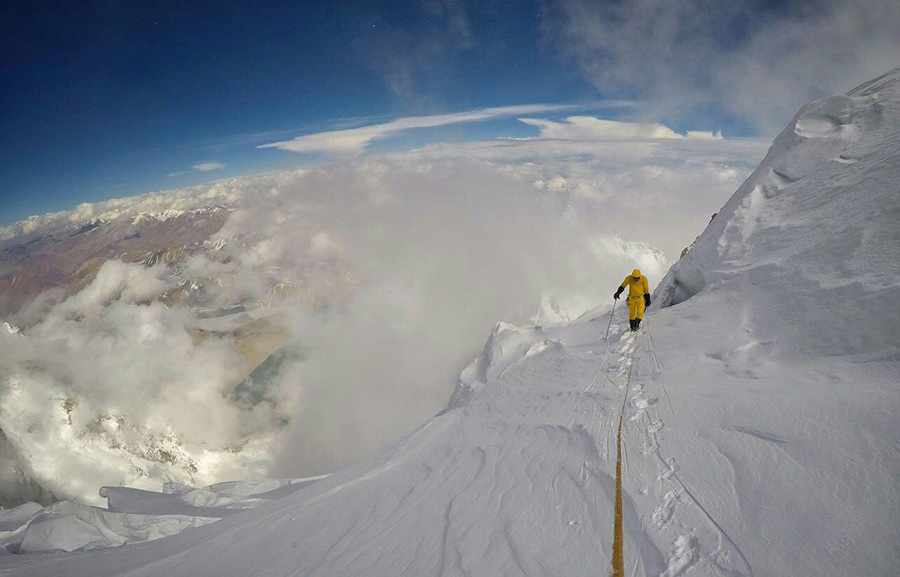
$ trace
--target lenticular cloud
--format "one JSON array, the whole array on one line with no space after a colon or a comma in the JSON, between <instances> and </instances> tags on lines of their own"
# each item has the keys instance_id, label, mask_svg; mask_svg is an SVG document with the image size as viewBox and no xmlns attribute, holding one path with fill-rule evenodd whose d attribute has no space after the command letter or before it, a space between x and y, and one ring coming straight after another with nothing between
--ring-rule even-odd
<instances>
[{"instance_id":1,"label":"lenticular cloud","mask_svg":"<svg viewBox=\"0 0 900 577\"><path fill-rule=\"evenodd\" d=\"M654 281L748 171L756 154L723 163L728 153L704 143L674 150L639 144L616 144L616 163L606 165L591 149L599 143L555 143L553 150L534 140L508 141L505 156L498 143L434 149L358 160L355 164L234 179L211 185L81 206L74 212L37 217L0 231L7 265L16 270L9 247L52 237L47 246L112 243L103 264L86 258L77 282L62 281L7 316L11 327L0 332L0 495L5 503L63 498L97 501L100 485L126 485L156 489L164 480L203 485L232 478L309 475L331 471L394 439L445 406L460 371L476 355L496 321L549 324L569 320L608 301L623 272L638 266ZM652 210L667 210L677 216L661 227L648 225ZM175 245L138 254L138 248L165 241Z\"/></svg>"}]
</instances>

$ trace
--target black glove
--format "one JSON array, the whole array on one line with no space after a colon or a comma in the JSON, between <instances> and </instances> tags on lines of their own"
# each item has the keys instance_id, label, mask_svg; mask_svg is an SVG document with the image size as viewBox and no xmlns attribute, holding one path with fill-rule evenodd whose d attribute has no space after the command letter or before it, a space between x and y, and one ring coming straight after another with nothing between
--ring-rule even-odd
<instances>
[{"instance_id":1,"label":"black glove","mask_svg":"<svg viewBox=\"0 0 900 577\"><path fill-rule=\"evenodd\" d=\"M624 288L620 286L613 296L614 300L618 300L621 293L623 292Z\"/></svg>"},{"instance_id":2,"label":"black glove","mask_svg":"<svg viewBox=\"0 0 900 577\"><path fill-rule=\"evenodd\" d=\"M651 305L651 301L650 294L646 293L644 295L645 307L649 307Z\"/></svg>"}]
</instances>

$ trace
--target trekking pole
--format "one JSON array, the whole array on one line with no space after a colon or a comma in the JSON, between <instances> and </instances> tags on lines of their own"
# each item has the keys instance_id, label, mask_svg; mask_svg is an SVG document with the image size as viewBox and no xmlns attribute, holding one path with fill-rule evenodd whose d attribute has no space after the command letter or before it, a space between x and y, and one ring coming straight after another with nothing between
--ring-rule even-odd
<instances>
[{"instance_id":1,"label":"trekking pole","mask_svg":"<svg viewBox=\"0 0 900 577\"><path fill-rule=\"evenodd\" d=\"M615 306L616 303L618 299L614 299L614 304L612 310L611 308L610 318L604 341L605 342L607 342L608 338L609 331L611 326L611 322L614 314Z\"/></svg>"}]
</instances>

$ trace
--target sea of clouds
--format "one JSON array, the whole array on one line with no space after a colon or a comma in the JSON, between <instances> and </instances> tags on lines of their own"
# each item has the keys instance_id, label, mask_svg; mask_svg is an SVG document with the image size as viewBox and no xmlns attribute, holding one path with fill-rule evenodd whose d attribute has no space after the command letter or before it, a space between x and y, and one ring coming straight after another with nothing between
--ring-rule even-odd
<instances>
[{"instance_id":1,"label":"sea of clouds","mask_svg":"<svg viewBox=\"0 0 900 577\"><path fill-rule=\"evenodd\" d=\"M639 266L654 284L766 152L761 142L715 138L659 138L633 130L620 137L561 138L556 125L554 137L433 146L410 152L358 156L329 166L239 178L213 184L81 206L72 212L36 217L0 231L6 242L73 223L139 213L227 205L231 211L224 227L209 240L217 248L192 256L182 264L147 267L113 260L105 263L92 283L73 296L47 291L8 320L23 331L0 331L0 493L7 504L31 498L73 498L96 502L99 486L121 484L156 489L167 479L200 485L237 478L311 475L330 471L396 439L444 407L461 370L474 358L497 321L525 324L567 322L590 310L610 305L612 292L631 269ZM206 321L198 307L160 303L160 297L192 281L207 286L202 308L209 310L241 304L260 305L291 336L276 372L249 394L235 395L235 387L251 369L230 332L196 337Z\"/></svg>"}]
</instances>

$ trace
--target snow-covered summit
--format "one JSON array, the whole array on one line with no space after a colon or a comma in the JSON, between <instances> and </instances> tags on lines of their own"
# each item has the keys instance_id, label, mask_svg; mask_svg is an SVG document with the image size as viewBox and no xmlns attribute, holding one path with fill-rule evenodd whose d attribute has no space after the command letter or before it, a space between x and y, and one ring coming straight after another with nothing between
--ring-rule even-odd
<instances>
[{"instance_id":1,"label":"snow-covered summit","mask_svg":"<svg viewBox=\"0 0 900 577\"><path fill-rule=\"evenodd\" d=\"M727 289L742 296L730 306L746 329L759 331L766 339L789 345L797 351L835 355L891 350L900 340L900 329L889 311L900 311L900 228L897 224L900 210L898 151L900 147L900 68L842 95L807 104L777 138L759 167L729 200L684 257L674 265L656 291L657 301L663 307L684 301L704 289Z\"/></svg>"}]
</instances>

